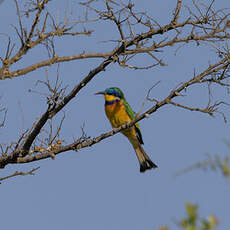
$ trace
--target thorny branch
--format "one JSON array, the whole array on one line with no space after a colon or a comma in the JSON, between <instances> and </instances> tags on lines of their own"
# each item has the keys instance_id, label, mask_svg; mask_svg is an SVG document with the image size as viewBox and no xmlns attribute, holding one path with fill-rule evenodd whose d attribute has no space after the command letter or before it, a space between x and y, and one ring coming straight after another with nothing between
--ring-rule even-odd
<instances>
[{"instance_id":1,"label":"thorny branch","mask_svg":"<svg viewBox=\"0 0 230 230\"><path fill-rule=\"evenodd\" d=\"M8 44L5 58L1 58L2 64L0 71L0 79L12 78L24 75L39 68L52 65L58 63L81 59L102 58L103 60L98 66L90 71L81 81L77 83L69 93L65 94L65 87L59 90L57 82L53 88L47 76L46 81L38 81L46 85L50 94L47 98L47 109L33 125L30 129L22 133L18 141L9 145L4 149L1 144L2 155L0 158L0 168L4 168L8 164L26 163L43 159L50 158L54 159L56 155L71 150L77 151L83 148L91 146L121 131L130 127L139 121L148 117L162 107L166 105L171 105L192 111L197 111L208 114L213 116L216 113L221 113L217 108L222 105L229 105L225 102L219 101L211 105L210 100L205 108L196 107L192 107L175 102L174 99L181 96L190 87L196 84L215 84L228 89L229 85L228 80L229 79L230 53L227 41L230 37L229 31L230 23L229 17L230 13L225 10L213 10L213 0L210 5L202 7L194 0L193 5L197 12L187 7L189 14L186 16L180 17L182 9L182 0L178 0L175 10L173 12L173 18L167 25L162 25L154 19L145 13L135 12L134 4L130 3L126 5L120 2L105 0L105 10L99 10L93 5L97 1L88 1L82 4L88 10L93 12L97 15L97 19L86 19L85 21L79 20L71 25L67 25L67 20L62 24L56 23L50 13L43 13L50 0L43 0L37 1L36 7L31 8L26 11L27 15L35 12L35 17L28 33L24 28L17 1L15 0L19 21L20 33L16 27L14 27L21 41L21 48L13 54L15 46L11 44L11 38L8 39ZM158 65L162 66L166 66L160 55L164 48L180 44L186 44L190 42L194 42L198 45L203 42L208 45L215 48L219 61L214 64L208 66L203 72L196 74L189 80L183 83L171 91L163 100L159 100L149 97L150 91L148 92L147 99L153 103L152 107L143 113L138 113L135 119L131 122L123 125L117 129L100 135L94 138L87 137L83 132L82 136L70 144L63 145L64 141L59 138L64 116L54 135L52 135L53 126L51 121L49 131L45 131L44 126L50 121L91 81L92 81L97 74L103 71L112 63L116 63L122 67L137 69L145 69L152 68ZM116 45L110 51L98 53L83 53L62 57L58 56L55 51L55 45L51 39L55 36L73 35L73 36L81 34L90 35L93 31L72 32L73 27L78 23L88 23L91 21L98 21L102 24L103 20L111 21L117 30L119 38L115 41ZM48 59L14 71L10 71L10 67L23 58L29 50L40 44L44 44L45 41L48 49L52 50L52 56ZM151 59L151 64L141 67L132 62L138 54L147 54ZM47 31L48 18L53 26L51 31ZM141 32L135 33L137 26L142 27ZM43 25L40 17L44 16ZM43 138L46 133L49 138Z\"/></svg>"}]
</instances>

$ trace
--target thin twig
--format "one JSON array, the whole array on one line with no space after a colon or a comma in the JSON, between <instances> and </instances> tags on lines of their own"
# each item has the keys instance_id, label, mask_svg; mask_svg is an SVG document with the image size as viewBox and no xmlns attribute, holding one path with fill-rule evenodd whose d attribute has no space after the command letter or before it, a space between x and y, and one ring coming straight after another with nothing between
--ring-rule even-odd
<instances>
[{"instance_id":1,"label":"thin twig","mask_svg":"<svg viewBox=\"0 0 230 230\"><path fill-rule=\"evenodd\" d=\"M14 177L17 176L21 175L19 176L31 175L35 175L34 172L39 169L41 168L39 167L35 167L37 168L34 168L31 170L27 172L17 171L14 173L10 175L3 177L0 178L0 182L1 181ZM1 185L1 182L0 183Z\"/></svg>"}]
</instances>

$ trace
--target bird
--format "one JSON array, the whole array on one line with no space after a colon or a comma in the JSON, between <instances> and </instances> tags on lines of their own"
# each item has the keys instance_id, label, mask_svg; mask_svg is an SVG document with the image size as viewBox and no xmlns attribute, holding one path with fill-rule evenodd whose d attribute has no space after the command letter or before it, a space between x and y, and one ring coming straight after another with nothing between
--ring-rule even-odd
<instances>
[{"instance_id":1,"label":"bird","mask_svg":"<svg viewBox=\"0 0 230 230\"><path fill-rule=\"evenodd\" d=\"M104 95L105 103L105 112L107 117L110 122L112 127L115 129L126 123L130 122L136 117L136 113L132 110L130 106L126 100L122 91L117 87L111 87L99 92L95 93L95 95ZM121 131L123 135L127 137L134 149L140 165L140 172L142 173L150 169L158 167L149 157L143 149L142 144L144 144L139 124L135 122L134 126Z\"/></svg>"}]
</instances>

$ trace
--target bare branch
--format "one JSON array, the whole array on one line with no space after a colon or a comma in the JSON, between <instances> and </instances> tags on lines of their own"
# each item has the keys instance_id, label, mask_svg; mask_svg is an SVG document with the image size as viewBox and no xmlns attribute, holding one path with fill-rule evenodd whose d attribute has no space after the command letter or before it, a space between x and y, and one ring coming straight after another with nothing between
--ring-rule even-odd
<instances>
[{"instance_id":1,"label":"bare branch","mask_svg":"<svg viewBox=\"0 0 230 230\"><path fill-rule=\"evenodd\" d=\"M174 17L172 21L172 24L176 24L178 20L179 15L181 8L182 0L177 0L177 5L174 13Z\"/></svg>"},{"instance_id":2,"label":"bare branch","mask_svg":"<svg viewBox=\"0 0 230 230\"><path fill-rule=\"evenodd\" d=\"M19 176L31 175L35 175L34 172L35 171L41 168L39 167L35 167L37 168L34 168L31 170L27 172L17 171L14 173L10 175L3 177L0 178L0 182L1 181L14 177L17 176L21 175ZM0 183L1 185L1 182Z\"/></svg>"},{"instance_id":3,"label":"bare branch","mask_svg":"<svg viewBox=\"0 0 230 230\"><path fill-rule=\"evenodd\" d=\"M47 110L42 116L33 129L30 133L28 133L23 146L17 150L13 151L8 155L0 158L0 168L4 168L6 164L13 163L25 163L38 160L56 156L57 154L71 150L77 150L94 145L104 139L114 135L122 130L129 128L137 122L147 117L151 114L155 112L164 105L173 104L172 99L181 95L181 91L185 90L189 87L195 84L199 84L205 77L209 76L213 73L217 72L225 67L229 65L229 57L227 56L217 63L209 66L206 70L199 74L195 76L190 80L186 82L172 90L168 96L164 99L160 101L156 101L156 104L136 118L131 122L123 125L115 130L101 135L95 138L88 140L88 138L82 140L81 138L75 142L71 144L65 146L55 145L55 148L48 147L42 150L42 153L37 155L31 156L27 156L30 148L33 142L40 132L41 128L44 126L48 119L52 118L90 81L95 75L101 71L114 60L111 57L102 63L95 69L88 74L81 82L80 84L76 85L74 89L58 104L52 106L50 105ZM174 103L174 105L182 107L194 111L194 110L205 113L212 114L216 111L217 106L224 102L219 102L205 109L190 108Z\"/></svg>"},{"instance_id":4,"label":"bare branch","mask_svg":"<svg viewBox=\"0 0 230 230\"><path fill-rule=\"evenodd\" d=\"M8 110L4 108L0 110L0 112L4 112L3 118L0 124L0 127L3 127L5 123L6 119L7 111Z\"/></svg>"},{"instance_id":5,"label":"bare branch","mask_svg":"<svg viewBox=\"0 0 230 230\"><path fill-rule=\"evenodd\" d=\"M226 158L222 159L217 155L214 156L214 157L209 154L207 154L206 153L207 159L200 162L198 162L179 171L174 175L176 176L180 176L184 174L197 169L201 169L205 171L210 170L215 171L220 170L224 177L226 177L228 180L230 177L230 172L229 161L229 157L224 157Z\"/></svg>"},{"instance_id":6,"label":"bare branch","mask_svg":"<svg viewBox=\"0 0 230 230\"><path fill-rule=\"evenodd\" d=\"M36 85L41 84L45 86L48 93L38 93L46 96L47 108L40 117L36 119L29 129L22 132L17 140L7 145L0 145L2 156L0 156L0 169L9 164L26 163L47 158L54 159L56 155L72 150L77 151L83 148L91 146L133 125L137 122L148 117L162 107L166 105L171 105L192 111L196 111L212 115L219 113L226 119L225 115L219 108L224 105L228 105L223 99L213 103L212 85L216 85L225 89L229 90L230 67L230 50L228 46L230 24L229 20L230 12L223 10L213 10L213 1L207 6L201 2L192 0L192 11L188 6L188 15L184 15L183 20L179 20L179 16L182 15L182 0L177 0L177 4L173 14L173 19L164 25L154 19L145 12L137 12L132 3L126 4L121 1L117 2L109 0L103 1L104 9L98 9L94 6L97 1L88 1L80 4L85 6L86 13L84 18L74 19L71 23L72 13L68 16L65 10L65 17L63 21L45 10L49 0L38 0L29 4L29 9L25 11L25 15L33 17L29 27L24 27L22 23L17 0L15 0L20 28L14 27L21 40L21 45L17 51L9 35L6 47L6 55L1 57L2 65L0 69L0 80L24 75L37 69L59 63L75 60L95 58L102 59L100 64L86 74L81 81L76 82L71 90L67 93L66 87L59 83L59 72L53 86L48 77L48 72L46 80L38 80ZM157 66L166 66L165 62L160 55L167 47L185 45L192 42L197 46L201 44L213 48L218 60L215 64L211 64L202 72L193 76L190 80L186 81L172 89L164 99L150 98L150 91L156 84L149 90L146 98L139 112L133 121L118 128L94 138L90 138L83 133L81 137L69 144L59 138L65 114L58 125L54 125L56 115L72 100L77 96L80 91L100 73L113 63L117 63L122 67L127 67L133 69L147 69ZM106 52L92 53L82 53L66 56L58 56L55 37L63 37L83 35L89 36L93 30L85 30L85 24L93 21L102 23L104 19L112 23L118 31L117 37L111 39L113 47ZM173 100L185 93L188 87L195 85L208 84L208 105L204 107L193 107L182 102L178 103ZM11 68L31 50L38 45L47 50L49 58L35 63L29 66L15 67L12 72ZM145 54L150 62L141 66L138 62L138 54ZM146 101L151 102L151 107L141 114ZM83 30L75 30L77 24L83 25ZM89 18L88 10L92 12L97 17ZM6 115L5 114L2 124L4 124Z\"/></svg>"},{"instance_id":7,"label":"bare branch","mask_svg":"<svg viewBox=\"0 0 230 230\"><path fill-rule=\"evenodd\" d=\"M19 36L21 41L21 45L25 44L24 43L23 39L24 35L22 24L20 10L18 5L17 0L14 0L16 6L18 19L20 28L20 33L19 35L18 30L16 30Z\"/></svg>"}]
</instances>

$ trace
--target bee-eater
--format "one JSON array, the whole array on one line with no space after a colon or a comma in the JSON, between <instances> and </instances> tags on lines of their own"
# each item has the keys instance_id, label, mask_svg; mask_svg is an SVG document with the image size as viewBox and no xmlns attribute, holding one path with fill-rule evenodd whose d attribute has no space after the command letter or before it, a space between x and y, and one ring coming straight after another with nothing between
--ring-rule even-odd
<instances>
[{"instance_id":1,"label":"bee-eater","mask_svg":"<svg viewBox=\"0 0 230 230\"><path fill-rule=\"evenodd\" d=\"M100 94L104 95L105 101L105 112L113 128L117 128L122 125L135 119L136 114L135 114L126 100L123 93L119 88L113 87L112 88L108 88L104 91L96 93L96 94ZM153 163L149 157L145 152L141 144L144 144L143 141L141 132L138 123L135 123L135 125L127 129L121 131L128 139L132 145L135 151L140 164L140 172L144 172L149 169L155 168L159 167L154 163Z\"/></svg>"}]
</instances>

